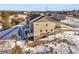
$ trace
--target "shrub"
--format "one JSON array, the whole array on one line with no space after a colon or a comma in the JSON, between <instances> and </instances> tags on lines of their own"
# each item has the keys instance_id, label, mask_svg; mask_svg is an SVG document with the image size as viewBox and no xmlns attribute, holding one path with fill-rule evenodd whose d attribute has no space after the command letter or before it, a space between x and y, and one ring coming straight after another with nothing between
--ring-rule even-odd
<instances>
[{"instance_id":1,"label":"shrub","mask_svg":"<svg viewBox=\"0 0 79 59\"><path fill-rule=\"evenodd\" d=\"M22 48L18 45L17 45L11 49L11 53L14 54L22 54L23 53Z\"/></svg>"}]
</instances>

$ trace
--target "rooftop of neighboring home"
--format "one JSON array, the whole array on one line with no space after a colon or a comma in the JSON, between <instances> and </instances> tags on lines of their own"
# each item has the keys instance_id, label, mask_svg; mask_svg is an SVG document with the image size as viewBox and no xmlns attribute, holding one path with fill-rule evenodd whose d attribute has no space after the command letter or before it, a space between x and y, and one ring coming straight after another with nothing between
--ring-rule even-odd
<instances>
[{"instance_id":1,"label":"rooftop of neighboring home","mask_svg":"<svg viewBox=\"0 0 79 59\"><path fill-rule=\"evenodd\" d=\"M57 21L64 20L66 16L63 14L56 14L49 16L42 13L43 14L35 14L28 17L29 21L30 21L40 16L46 16L55 21Z\"/></svg>"},{"instance_id":2,"label":"rooftop of neighboring home","mask_svg":"<svg viewBox=\"0 0 79 59\"><path fill-rule=\"evenodd\" d=\"M30 21L40 16L39 14L33 14L35 15L31 15L28 17Z\"/></svg>"}]
</instances>

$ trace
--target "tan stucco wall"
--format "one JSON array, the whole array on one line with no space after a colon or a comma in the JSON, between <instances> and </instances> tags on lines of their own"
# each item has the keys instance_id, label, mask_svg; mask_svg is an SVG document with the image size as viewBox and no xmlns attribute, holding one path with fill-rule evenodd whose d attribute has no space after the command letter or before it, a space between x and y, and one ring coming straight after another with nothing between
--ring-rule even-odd
<instances>
[{"instance_id":1,"label":"tan stucco wall","mask_svg":"<svg viewBox=\"0 0 79 59\"><path fill-rule=\"evenodd\" d=\"M40 36L41 34L42 33L46 33L49 32L50 33L54 32L54 29L56 24L54 22L50 21L48 22L34 22L33 25L33 32L34 36ZM42 31L41 33L40 31L41 29ZM48 24L48 26L45 25ZM53 29L53 31L50 30ZM47 32L46 31L47 28Z\"/></svg>"}]
</instances>

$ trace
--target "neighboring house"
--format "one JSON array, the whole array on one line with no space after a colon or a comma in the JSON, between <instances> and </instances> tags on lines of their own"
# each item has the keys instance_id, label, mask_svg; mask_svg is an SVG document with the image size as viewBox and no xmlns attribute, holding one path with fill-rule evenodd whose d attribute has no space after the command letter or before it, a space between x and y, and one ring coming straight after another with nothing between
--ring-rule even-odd
<instances>
[{"instance_id":1,"label":"neighboring house","mask_svg":"<svg viewBox=\"0 0 79 59\"><path fill-rule=\"evenodd\" d=\"M38 38L39 38L44 35L47 34L52 34L54 31L54 29L56 25L55 21L46 16L40 16L30 21L32 32L35 39Z\"/></svg>"}]
</instances>

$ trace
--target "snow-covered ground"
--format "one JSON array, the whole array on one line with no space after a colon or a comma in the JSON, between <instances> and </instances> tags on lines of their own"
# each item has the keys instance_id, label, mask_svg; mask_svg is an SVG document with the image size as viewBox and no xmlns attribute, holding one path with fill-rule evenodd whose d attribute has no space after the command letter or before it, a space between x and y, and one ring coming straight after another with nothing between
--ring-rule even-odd
<instances>
[{"instance_id":1,"label":"snow-covered ground","mask_svg":"<svg viewBox=\"0 0 79 59\"><path fill-rule=\"evenodd\" d=\"M57 53L57 54L76 54L79 53L79 35L77 35L78 33L77 32L69 31L68 32L59 33L55 35L51 35L46 38L43 38L39 40L45 41L45 40L48 40L49 42L45 44L38 45L34 47L26 47L26 48L24 48L25 49L25 51L28 51L29 49L31 50L31 53L42 53L42 54L45 54L48 53L49 54L50 53L56 54ZM62 42L58 43L57 41L54 41L54 42L52 40L55 40L56 39L60 41L62 41ZM68 42L63 42L63 40L69 41ZM69 42L70 44L67 43ZM52 42L51 41L52 41ZM52 43L53 42L53 43Z\"/></svg>"},{"instance_id":2,"label":"snow-covered ground","mask_svg":"<svg viewBox=\"0 0 79 59\"><path fill-rule=\"evenodd\" d=\"M79 19L78 19L71 17L66 17L66 19L64 20L59 21L61 22L68 25L69 26L75 28L79 28Z\"/></svg>"},{"instance_id":3,"label":"snow-covered ground","mask_svg":"<svg viewBox=\"0 0 79 59\"><path fill-rule=\"evenodd\" d=\"M68 32L59 33L54 35L50 35L46 38L39 39L40 41L44 41L48 40L48 42L44 44L42 43L39 45L33 46L35 47L31 47L27 45L26 45L24 40L18 41L17 40L17 45L18 45L23 49L23 53L27 53L38 54L51 54L49 53L54 54L78 54L79 52L79 35L76 35L79 33L71 31L66 31ZM1 50L4 51L12 48L16 45L15 44L13 40L5 40L3 41L1 41L0 42L1 43L2 42L3 42L2 44L5 43L4 45L2 45L0 44L0 46L1 47L0 50L1 51ZM7 52L5 53L9 53L11 52ZM5 42L4 41L6 41L6 43ZM2 49L3 46L3 50ZM0 52L0 53L1 53L1 52Z\"/></svg>"},{"instance_id":4,"label":"snow-covered ground","mask_svg":"<svg viewBox=\"0 0 79 59\"><path fill-rule=\"evenodd\" d=\"M40 39L44 41L45 39L50 41L53 40L57 39L62 41L63 40L65 39L72 44L75 44L75 47L74 45L70 45L66 43L60 42L62 43L56 43L56 47L55 45L51 43L47 43L48 46L53 48L54 50L53 50L55 54L55 50L56 52L57 53L63 54L66 53L64 54L69 53L69 54L72 53L79 53L79 35L76 35L79 33L75 32L71 32L73 31L69 32L59 33L55 35L51 35L47 37L49 38L44 38L44 40L42 39Z\"/></svg>"}]
</instances>

